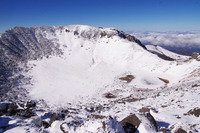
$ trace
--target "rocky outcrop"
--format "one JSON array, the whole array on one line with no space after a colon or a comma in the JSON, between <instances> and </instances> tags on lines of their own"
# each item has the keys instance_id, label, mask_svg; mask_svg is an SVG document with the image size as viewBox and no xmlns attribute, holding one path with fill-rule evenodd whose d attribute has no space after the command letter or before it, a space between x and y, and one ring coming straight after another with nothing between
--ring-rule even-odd
<instances>
[{"instance_id":1,"label":"rocky outcrop","mask_svg":"<svg viewBox=\"0 0 200 133\"><path fill-rule=\"evenodd\" d=\"M116 31L118 32L118 36L122 38L126 39L132 42L135 42L145 49L147 50L147 48L140 42L141 41L136 38L136 37L126 33L122 31Z\"/></svg>"},{"instance_id":2,"label":"rocky outcrop","mask_svg":"<svg viewBox=\"0 0 200 133\"><path fill-rule=\"evenodd\" d=\"M34 110L33 112L34 107L35 109L36 103L32 102L33 103L31 104L30 104L31 102L29 101L24 105L25 104L21 104L13 102L9 103L11 102L4 102L0 103L0 115L14 116L13 115L24 117L27 118L29 118L35 115Z\"/></svg>"},{"instance_id":3,"label":"rocky outcrop","mask_svg":"<svg viewBox=\"0 0 200 133\"><path fill-rule=\"evenodd\" d=\"M200 61L200 57L199 53L195 52L193 54L192 52L191 58L193 59L197 59L195 60Z\"/></svg>"},{"instance_id":4,"label":"rocky outcrop","mask_svg":"<svg viewBox=\"0 0 200 133\"><path fill-rule=\"evenodd\" d=\"M200 115L200 108L197 107L197 108L192 109L188 111L185 115L193 115L197 117L199 117Z\"/></svg>"}]
</instances>

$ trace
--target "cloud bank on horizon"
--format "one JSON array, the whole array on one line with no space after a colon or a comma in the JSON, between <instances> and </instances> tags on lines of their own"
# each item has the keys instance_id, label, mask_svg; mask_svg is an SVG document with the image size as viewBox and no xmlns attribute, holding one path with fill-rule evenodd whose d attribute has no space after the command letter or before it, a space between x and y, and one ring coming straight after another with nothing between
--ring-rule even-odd
<instances>
[{"instance_id":1,"label":"cloud bank on horizon","mask_svg":"<svg viewBox=\"0 0 200 133\"><path fill-rule=\"evenodd\" d=\"M200 31L193 31L189 32L147 32L131 33L135 36L144 44L146 45L147 44L157 45L171 47L180 47L184 48L185 47L200 48Z\"/></svg>"}]
</instances>

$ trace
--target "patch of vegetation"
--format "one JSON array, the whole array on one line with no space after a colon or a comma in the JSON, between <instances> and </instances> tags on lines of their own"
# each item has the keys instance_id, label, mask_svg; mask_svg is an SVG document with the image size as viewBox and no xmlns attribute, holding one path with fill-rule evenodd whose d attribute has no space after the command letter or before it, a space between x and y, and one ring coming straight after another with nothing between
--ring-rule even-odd
<instances>
[{"instance_id":1,"label":"patch of vegetation","mask_svg":"<svg viewBox=\"0 0 200 133\"><path fill-rule=\"evenodd\" d=\"M135 77L132 75L127 75L124 77L118 78L121 80L126 81L126 83L130 83Z\"/></svg>"},{"instance_id":2,"label":"patch of vegetation","mask_svg":"<svg viewBox=\"0 0 200 133\"><path fill-rule=\"evenodd\" d=\"M159 80L160 80L167 84L169 83L169 80L163 78L159 78Z\"/></svg>"}]
</instances>

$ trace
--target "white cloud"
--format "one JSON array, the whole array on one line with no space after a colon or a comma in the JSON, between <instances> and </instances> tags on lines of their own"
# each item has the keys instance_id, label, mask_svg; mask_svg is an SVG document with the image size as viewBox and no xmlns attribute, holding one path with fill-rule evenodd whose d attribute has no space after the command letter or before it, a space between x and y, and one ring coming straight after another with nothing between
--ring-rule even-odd
<instances>
[{"instance_id":1,"label":"white cloud","mask_svg":"<svg viewBox=\"0 0 200 133\"><path fill-rule=\"evenodd\" d=\"M143 44L147 44L160 45L165 46L182 47L195 47L200 48L200 31L195 31L191 32L153 32L137 33L133 33L133 35L137 37Z\"/></svg>"}]
</instances>

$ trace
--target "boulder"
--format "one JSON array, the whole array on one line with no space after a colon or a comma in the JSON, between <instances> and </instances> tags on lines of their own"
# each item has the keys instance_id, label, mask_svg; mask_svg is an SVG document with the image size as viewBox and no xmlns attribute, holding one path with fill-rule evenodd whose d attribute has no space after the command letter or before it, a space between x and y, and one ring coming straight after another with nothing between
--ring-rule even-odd
<instances>
[{"instance_id":1,"label":"boulder","mask_svg":"<svg viewBox=\"0 0 200 133\"><path fill-rule=\"evenodd\" d=\"M50 118L49 122L48 122L44 120L41 122L41 127L47 128L51 126L52 124L56 119L56 113L52 113L51 117ZM47 116L51 114L50 112L44 115L46 115Z\"/></svg>"},{"instance_id":2,"label":"boulder","mask_svg":"<svg viewBox=\"0 0 200 133\"><path fill-rule=\"evenodd\" d=\"M10 105L9 103L8 110L7 111L9 115L16 115L18 111L18 105L17 107L16 103L11 103Z\"/></svg>"},{"instance_id":3,"label":"boulder","mask_svg":"<svg viewBox=\"0 0 200 133\"><path fill-rule=\"evenodd\" d=\"M150 123L150 125L151 129L156 130L154 131L158 132L158 128L156 120L154 118L150 113L151 112L147 112L146 114L145 112L145 116Z\"/></svg>"},{"instance_id":4,"label":"boulder","mask_svg":"<svg viewBox=\"0 0 200 133\"><path fill-rule=\"evenodd\" d=\"M188 133L186 131L181 128L179 128L173 133Z\"/></svg>"},{"instance_id":5,"label":"boulder","mask_svg":"<svg viewBox=\"0 0 200 133\"><path fill-rule=\"evenodd\" d=\"M137 131L137 129L139 126L141 122L138 117L134 114L132 114L122 120L120 123L123 127L126 133L133 133Z\"/></svg>"}]
</instances>

